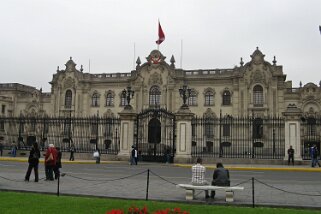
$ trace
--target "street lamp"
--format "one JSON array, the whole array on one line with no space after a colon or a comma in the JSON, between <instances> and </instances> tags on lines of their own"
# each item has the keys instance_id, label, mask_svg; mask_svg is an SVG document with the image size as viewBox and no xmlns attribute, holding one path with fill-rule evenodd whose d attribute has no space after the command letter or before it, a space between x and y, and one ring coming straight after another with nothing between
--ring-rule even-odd
<instances>
[{"instance_id":1,"label":"street lamp","mask_svg":"<svg viewBox=\"0 0 321 214\"><path fill-rule=\"evenodd\" d=\"M127 100L127 106L126 104L125 109L132 109L131 104L130 106L130 101L133 97L134 96L134 92L129 85L127 88L127 91L125 88L122 92L122 97Z\"/></svg>"},{"instance_id":2,"label":"street lamp","mask_svg":"<svg viewBox=\"0 0 321 214\"><path fill-rule=\"evenodd\" d=\"M182 87L182 88L179 89L179 93L183 100L183 106L182 104L181 108L188 108L188 105L186 103L187 99L191 96L191 89L186 86L188 85L184 84Z\"/></svg>"}]
</instances>

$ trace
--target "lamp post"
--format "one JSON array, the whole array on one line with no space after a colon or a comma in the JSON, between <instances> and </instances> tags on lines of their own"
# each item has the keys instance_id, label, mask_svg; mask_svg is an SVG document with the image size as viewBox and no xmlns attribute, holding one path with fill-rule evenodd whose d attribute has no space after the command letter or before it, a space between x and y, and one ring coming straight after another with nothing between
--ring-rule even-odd
<instances>
[{"instance_id":1,"label":"lamp post","mask_svg":"<svg viewBox=\"0 0 321 214\"><path fill-rule=\"evenodd\" d=\"M130 101L133 97L134 95L134 91L130 88L132 87L128 86L127 89L123 89L122 93L122 97L127 100L127 105L125 105L125 109L132 109L132 106L130 105Z\"/></svg>"},{"instance_id":2,"label":"lamp post","mask_svg":"<svg viewBox=\"0 0 321 214\"><path fill-rule=\"evenodd\" d=\"M179 89L179 93L183 100L183 106L182 104L181 108L188 108L188 105L186 104L187 100L191 95L191 89L189 88L188 87L185 83L182 87L182 88Z\"/></svg>"}]
</instances>

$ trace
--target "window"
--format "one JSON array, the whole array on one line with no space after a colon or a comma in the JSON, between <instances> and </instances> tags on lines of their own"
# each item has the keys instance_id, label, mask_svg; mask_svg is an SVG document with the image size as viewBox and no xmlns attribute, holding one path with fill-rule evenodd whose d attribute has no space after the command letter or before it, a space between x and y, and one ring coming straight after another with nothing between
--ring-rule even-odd
<instances>
[{"instance_id":1,"label":"window","mask_svg":"<svg viewBox=\"0 0 321 214\"><path fill-rule=\"evenodd\" d=\"M230 105L231 103L231 95L229 91L227 90L226 89L223 93L223 98L222 96L223 101L223 105Z\"/></svg>"},{"instance_id":2,"label":"window","mask_svg":"<svg viewBox=\"0 0 321 214\"><path fill-rule=\"evenodd\" d=\"M6 114L5 113L6 106L4 105L2 105L1 112L2 114Z\"/></svg>"},{"instance_id":3,"label":"window","mask_svg":"<svg viewBox=\"0 0 321 214\"><path fill-rule=\"evenodd\" d=\"M188 106L197 106L197 94L195 90L191 90L191 93L187 101Z\"/></svg>"},{"instance_id":4,"label":"window","mask_svg":"<svg viewBox=\"0 0 321 214\"><path fill-rule=\"evenodd\" d=\"M100 98L98 93L94 93L92 96L92 106L95 107L99 107L99 98Z\"/></svg>"},{"instance_id":5,"label":"window","mask_svg":"<svg viewBox=\"0 0 321 214\"><path fill-rule=\"evenodd\" d=\"M213 106L214 104L214 93L212 91L208 91L206 92L205 93L205 106Z\"/></svg>"},{"instance_id":6,"label":"window","mask_svg":"<svg viewBox=\"0 0 321 214\"><path fill-rule=\"evenodd\" d=\"M128 104L127 100L126 95L123 95L122 93L121 97L121 101L120 105L123 106L127 106Z\"/></svg>"},{"instance_id":7,"label":"window","mask_svg":"<svg viewBox=\"0 0 321 214\"><path fill-rule=\"evenodd\" d=\"M262 86L258 85L256 85L255 87L254 85L253 92L253 100L254 106L259 107L263 107L264 100L263 99L263 90Z\"/></svg>"},{"instance_id":8,"label":"window","mask_svg":"<svg viewBox=\"0 0 321 214\"><path fill-rule=\"evenodd\" d=\"M105 137L107 138L111 138L113 133L112 134L113 122L112 118L107 118L105 122L106 122L105 127Z\"/></svg>"},{"instance_id":9,"label":"window","mask_svg":"<svg viewBox=\"0 0 321 214\"><path fill-rule=\"evenodd\" d=\"M68 138L72 136L70 136L71 134L71 119L69 118L70 119L65 119L64 124L64 135L67 136L68 136Z\"/></svg>"},{"instance_id":10,"label":"window","mask_svg":"<svg viewBox=\"0 0 321 214\"><path fill-rule=\"evenodd\" d=\"M160 106L160 102L161 92L159 87L157 86L152 86L149 93L149 105L152 106L156 106L154 107Z\"/></svg>"},{"instance_id":11,"label":"window","mask_svg":"<svg viewBox=\"0 0 321 214\"><path fill-rule=\"evenodd\" d=\"M36 130L36 118L32 117L34 118L31 118L30 124L31 122L30 126L30 130L31 132L35 132Z\"/></svg>"},{"instance_id":12,"label":"window","mask_svg":"<svg viewBox=\"0 0 321 214\"><path fill-rule=\"evenodd\" d=\"M208 138L213 138L214 136L214 120L210 118L206 118L205 121L205 136Z\"/></svg>"},{"instance_id":13,"label":"window","mask_svg":"<svg viewBox=\"0 0 321 214\"><path fill-rule=\"evenodd\" d=\"M308 125L307 127L308 131L308 135L313 136L317 135L316 134L316 119L312 117L309 117L307 120L307 125Z\"/></svg>"},{"instance_id":14,"label":"window","mask_svg":"<svg viewBox=\"0 0 321 214\"><path fill-rule=\"evenodd\" d=\"M230 116L226 116L228 117L223 118L222 123L223 125L222 129L223 127L223 137L227 137L231 136L231 128L232 118Z\"/></svg>"},{"instance_id":15,"label":"window","mask_svg":"<svg viewBox=\"0 0 321 214\"><path fill-rule=\"evenodd\" d=\"M71 90L67 90L65 94L65 108L71 108L72 104L72 91Z\"/></svg>"},{"instance_id":16,"label":"window","mask_svg":"<svg viewBox=\"0 0 321 214\"><path fill-rule=\"evenodd\" d=\"M98 121L95 121L91 123L91 134L94 135L98 136Z\"/></svg>"},{"instance_id":17,"label":"window","mask_svg":"<svg viewBox=\"0 0 321 214\"><path fill-rule=\"evenodd\" d=\"M106 106L114 106L114 97L112 93L110 92L108 92L106 96Z\"/></svg>"},{"instance_id":18,"label":"window","mask_svg":"<svg viewBox=\"0 0 321 214\"><path fill-rule=\"evenodd\" d=\"M19 126L19 130L20 134L23 133L24 133L24 122L20 122Z\"/></svg>"},{"instance_id":19,"label":"window","mask_svg":"<svg viewBox=\"0 0 321 214\"><path fill-rule=\"evenodd\" d=\"M0 120L0 131L4 131L4 120Z\"/></svg>"},{"instance_id":20,"label":"window","mask_svg":"<svg viewBox=\"0 0 321 214\"><path fill-rule=\"evenodd\" d=\"M259 139L263 138L263 119L259 118L255 118L253 121L253 138L255 139Z\"/></svg>"}]
</instances>

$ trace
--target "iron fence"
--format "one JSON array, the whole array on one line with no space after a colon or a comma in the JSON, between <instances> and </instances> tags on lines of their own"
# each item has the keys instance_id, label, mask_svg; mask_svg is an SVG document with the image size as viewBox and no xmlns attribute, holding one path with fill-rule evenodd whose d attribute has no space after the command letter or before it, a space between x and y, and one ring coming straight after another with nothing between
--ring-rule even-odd
<instances>
[{"instance_id":1,"label":"iron fence","mask_svg":"<svg viewBox=\"0 0 321 214\"><path fill-rule=\"evenodd\" d=\"M93 117L82 117L84 118L74 117L0 117L0 137L6 149L15 145L22 150L29 150L33 142L38 142L42 149L46 148L49 144L53 144L58 147L63 151L69 151L70 147L73 145L76 151L81 153L86 152L91 152L97 149L99 149L102 154L118 154L120 141L119 143L120 118L108 118L95 116Z\"/></svg>"},{"instance_id":2,"label":"iron fence","mask_svg":"<svg viewBox=\"0 0 321 214\"><path fill-rule=\"evenodd\" d=\"M211 157L238 158L276 159L283 159L285 154L285 145L284 132L285 122L283 118L275 117L258 118L252 117L237 117L225 116L227 117L213 118L193 118L192 123L192 156Z\"/></svg>"},{"instance_id":3,"label":"iron fence","mask_svg":"<svg viewBox=\"0 0 321 214\"><path fill-rule=\"evenodd\" d=\"M308 116L304 117L301 117L301 150L302 158L306 160L311 158L310 153L310 149L313 145L317 145L318 151L320 151L321 131L321 117L319 116Z\"/></svg>"}]
</instances>

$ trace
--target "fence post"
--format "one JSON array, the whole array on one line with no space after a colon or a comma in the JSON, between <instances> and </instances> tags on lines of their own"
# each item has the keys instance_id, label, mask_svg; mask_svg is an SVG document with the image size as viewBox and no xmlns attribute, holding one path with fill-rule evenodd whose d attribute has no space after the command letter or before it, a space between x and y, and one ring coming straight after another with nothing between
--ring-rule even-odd
<instances>
[{"instance_id":1,"label":"fence post","mask_svg":"<svg viewBox=\"0 0 321 214\"><path fill-rule=\"evenodd\" d=\"M59 197L60 183L60 175L58 175L57 184L57 196Z\"/></svg>"},{"instance_id":2,"label":"fence post","mask_svg":"<svg viewBox=\"0 0 321 214\"><path fill-rule=\"evenodd\" d=\"M148 168L147 173L147 181L146 194L146 202L148 199L149 185L149 175L150 171Z\"/></svg>"},{"instance_id":3,"label":"fence post","mask_svg":"<svg viewBox=\"0 0 321 214\"><path fill-rule=\"evenodd\" d=\"M252 208L255 208L255 198L254 193L255 195L254 184L254 177L252 177Z\"/></svg>"}]
</instances>

